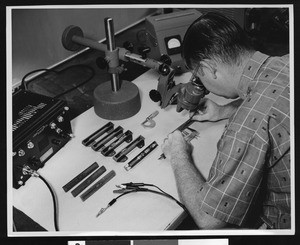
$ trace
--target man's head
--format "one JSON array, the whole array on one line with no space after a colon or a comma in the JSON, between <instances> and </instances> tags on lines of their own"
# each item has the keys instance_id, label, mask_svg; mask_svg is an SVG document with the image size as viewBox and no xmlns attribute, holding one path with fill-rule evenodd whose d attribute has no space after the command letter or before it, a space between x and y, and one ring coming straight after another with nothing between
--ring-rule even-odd
<instances>
[{"instance_id":1,"label":"man's head","mask_svg":"<svg viewBox=\"0 0 300 245\"><path fill-rule=\"evenodd\" d=\"M182 55L186 64L190 70L198 70L198 75L208 90L221 96L232 98L237 97L236 92L232 90L237 85L242 68L245 61L245 57L248 57L254 52L245 33L239 25L233 21L220 14L214 13L207 13L198 18L188 29L184 37Z\"/></svg>"}]
</instances>

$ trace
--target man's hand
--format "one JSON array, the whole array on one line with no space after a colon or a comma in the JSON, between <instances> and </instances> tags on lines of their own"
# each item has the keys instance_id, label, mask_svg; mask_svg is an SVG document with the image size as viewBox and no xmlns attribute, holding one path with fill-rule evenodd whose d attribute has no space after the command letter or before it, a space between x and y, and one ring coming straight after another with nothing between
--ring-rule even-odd
<instances>
[{"instance_id":1,"label":"man's hand","mask_svg":"<svg viewBox=\"0 0 300 245\"><path fill-rule=\"evenodd\" d=\"M224 105L220 105L211 100L207 98L205 98L199 103L198 110L195 112L191 112L190 115L194 120L201 121L217 121L225 119L227 119L233 115L237 110L242 103L243 101L242 99L238 99Z\"/></svg>"},{"instance_id":2,"label":"man's hand","mask_svg":"<svg viewBox=\"0 0 300 245\"><path fill-rule=\"evenodd\" d=\"M166 139L164 141L162 146L162 150L166 158L169 160L172 158L179 158L179 159L183 157L185 158L190 156L192 151L192 145L185 140L181 132L177 130L172 133L170 133Z\"/></svg>"},{"instance_id":3,"label":"man's hand","mask_svg":"<svg viewBox=\"0 0 300 245\"><path fill-rule=\"evenodd\" d=\"M194 165L191 153L192 151L192 146L190 143L186 142L181 132L177 130L167 136L162 146L162 149L167 159L169 159L171 163L175 176L180 198L189 211L197 225L198 225L199 229L217 229L225 227L226 223L215 218L206 213L199 208L199 203L201 203L202 197L199 193L199 187L205 183L205 179Z\"/></svg>"},{"instance_id":4,"label":"man's hand","mask_svg":"<svg viewBox=\"0 0 300 245\"><path fill-rule=\"evenodd\" d=\"M204 98L200 103L198 107L198 111L195 113L196 112L191 112L190 115L194 120L201 121L217 121L224 118L221 117L221 111L222 106L220 105L219 105L211 100L206 98Z\"/></svg>"}]
</instances>

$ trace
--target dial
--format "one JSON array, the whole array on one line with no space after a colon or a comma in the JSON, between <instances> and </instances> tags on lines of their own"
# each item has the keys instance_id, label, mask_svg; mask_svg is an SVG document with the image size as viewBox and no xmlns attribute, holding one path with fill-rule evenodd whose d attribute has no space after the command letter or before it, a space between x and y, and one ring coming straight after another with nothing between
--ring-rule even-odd
<instances>
[{"instance_id":1,"label":"dial","mask_svg":"<svg viewBox=\"0 0 300 245\"><path fill-rule=\"evenodd\" d=\"M173 38L167 41L169 42L167 44L169 49L177 48L181 46L181 43L180 42L177 38Z\"/></svg>"}]
</instances>

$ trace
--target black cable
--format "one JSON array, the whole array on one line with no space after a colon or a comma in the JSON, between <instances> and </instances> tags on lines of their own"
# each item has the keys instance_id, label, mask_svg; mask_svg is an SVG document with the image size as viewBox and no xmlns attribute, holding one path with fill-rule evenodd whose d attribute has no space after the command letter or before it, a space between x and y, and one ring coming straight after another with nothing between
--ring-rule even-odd
<instances>
[{"instance_id":1,"label":"black cable","mask_svg":"<svg viewBox=\"0 0 300 245\"><path fill-rule=\"evenodd\" d=\"M21 88L26 89L24 90L28 90L27 86L31 81L32 83L32 80L27 82L26 81L25 79L29 76L33 74L38 72L45 71L57 73L56 71L49 69L43 68L41 69L37 69L32 71L28 73L24 76L23 77L21 81Z\"/></svg>"},{"instance_id":2,"label":"black cable","mask_svg":"<svg viewBox=\"0 0 300 245\"><path fill-rule=\"evenodd\" d=\"M148 189L144 189L146 190L141 190L146 192L148 192L146 191L162 195L171 199L172 200L174 200L188 215L189 213L189 212L185 206L180 202L172 196L169 194L164 192L160 192Z\"/></svg>"},{"instance_id":3,"label":"black cable","mask_svg":"<svg viewBox=\"0 0 300 245\"><path fill-rule=\"evenodd\" d=\"M54 226L56 231L59 231L58 221L57 218L58 214L57 210L58 210L57 206L57 202L55 193L51 186L46 180L43 176L40 175L37 171L32 169L27 165L23 166L25 167L18 166L14 166L22 170L24 174L30 174L31 176L40 178L46 185L50 191L52 197L54 212Z\"/></svg>"},{"instance_id":4,"label":"black cable","mask_svg":"<svg viewBox=\"0 0 300 245\"><path fill-rule=\"evenodd\" d=\"M78 67L85 67L89 69L92 73L87 79L75 86L67 90L62 93L55 96L54 98L57 98L70 92L87 83L88 82L94 77L95 73L94 69L92 67L85 65L75 65L68 67L59 72L59 73L63 71L65 71L71 68Z\"/></svg>"},{"instance_id":5,"label":"black cable","mask_svg":"<svg viewBox=\"0 0 300 245\"><path fill-rule=\"evenodd\" d=\"M143 184L146 186L151 186L156 188L163 193L163 194L171 199L172 199L180 206L189 214L189 212L185 206L185 205L180 202L175 198L171 195L167 193L157 186L153 184Z\"/></svg>"},{"instance_id":6,"label":"black cable","mask_svg":"<svg viewBox=\"0 0 300 245\"><path fill-rule=\"evenodd\" d=\"M157 186L153 184L141 183L135 183L131 182L127 183L121 184L130 190L131 189L142 189L139 187L146 186L154 187L156 188L166 196L167 196L171 199L173 199L176 203L177 201L179 205L184 209L185 209L186 212L189 213L185 206L181 203L175 198L171 195L164 191L160 188ZM142 188L145 189L147 188Z\"/></svg>"},{"instance_id":7,"label":"black cable","mask_svg":"<svg viewBox=\"0 0 300 245\"><path fill-rule=\"evenodd\" d=\"M108 207L112 206L117 200L123 196L124 196L131 193L142 192L149 192L161 195L166 197L169 198L174 201L189 215L189 212L185 206L175 198L169 194L163 191L158 187L154 185L148 184L143 184L146 186L152 186L158 188L161 192L145 188L140 188L138 187L133 189L129 189L129 190L121 194L115 198L111 200L108 204Z\"/></svg>"},{"instance_id":8,"label":"black cable","mask_svg":"<svg viewBox=\"0 0 300 245\"><path fill-rule=\"evenodd\" d=\"M81 64L76 64L78 65L73 65L65 68L59 71L55 71L54 69L46 69L48 68L42 69L38 69L30 72L25 75L22 79L21 83L21 87L26 90L28 90L28 85L34 80L26 81L26 79L27 77L37 72L43 71L48 72L52 72L58 74L62 73L70 69L77 67L83 67L87 68L92 72L91 76L87 78L87 79L75 86L55 96L54 98L57 98L70 92L85 84L91 80L94 77L95 73L94 69L90 66Z\"/></svg>"},{"instance_id":9,"label":"black cable","mask_svg":"<svg viewBox=\"0 0 300 245\"><path fill-rule=\"evenodd\" d=\"M58 231L59 231L59 229L57 217L57 208L56 199L54 191L44 177L39 174L38 175L37 177L41 179L46 185L50 191L52 197L54 210L54 222L55 230Z\"/></svg>"}]
</instances>

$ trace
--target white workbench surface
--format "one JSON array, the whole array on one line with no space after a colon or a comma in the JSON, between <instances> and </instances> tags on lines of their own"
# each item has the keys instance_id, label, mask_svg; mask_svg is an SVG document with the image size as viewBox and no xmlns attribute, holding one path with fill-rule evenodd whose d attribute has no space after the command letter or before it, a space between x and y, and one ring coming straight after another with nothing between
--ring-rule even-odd
<instances>
[{"instance_id":1,"label":"white workbench surface","mask_svg":"<svg viewBox=\"0 0 300 245\"><path fill-rule=\"evenodd\" d=\"M125 130L131 130L134 138L142 134L145 138L145 147L155 140L159 145L155 150L130 171L124 170L124 165L142 150L137 148L128 155L129 159L124 163L117 163L110 157L106 157L81 144L82 140L101 127L109 121L99 118L94 112L93 107L71 121L72 128L75 138L71 139L62 149L51 158L39 172L53 187L58 197L59 225L60 231L76 234L82 232L99 232L99 234L124 234L121 232L141 232L162 231L176 223L184 217L182 208L171 200L162 196L150 193L133 193L120 198L115 204L99 217L95 217L100 208L107 206L108 202L118 195L112 192L117 184L128 182L141 182L155 184L176 198L178 197L174 176L168 160L157 160L161 153L161 145L165 136L188 119L188 113L184 111L180 113L176 113L176 106L170 106L162 110L157 104L151 101L148 95L149 91L156 88L158 75L155 71L150 70L133 81L140 89L142 108L135 116L125 120L113 121L115 126L121 125ZM30 178L23 187L13 191L13 205L22 211L50 232L54 231L52 198L49 191L43 182L37 178ZM62 188L65 184L95 161L101 166L105 166L107 170L105 174L114 169L117 175L83 203L79 196L74 198L70 191L66 193ZM226 121L214 123L200 123L194 124L200 133L199 139L192 141L194 148L194 157L201 172L207 176L211 164L215 156L217 142L223 132ZM156 109L160 112L155 118L156 126L152 129L144 129L140 123ZM175 78L175 82L187 82L191 75L187 73ZM211 94L207 96L219 103L228 103L224 99ZM117 150L117 152L124 147L123 143Z\"/></svg>"}]
</instances>

